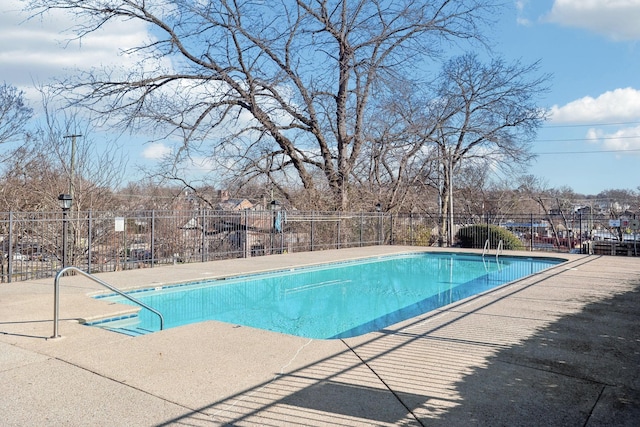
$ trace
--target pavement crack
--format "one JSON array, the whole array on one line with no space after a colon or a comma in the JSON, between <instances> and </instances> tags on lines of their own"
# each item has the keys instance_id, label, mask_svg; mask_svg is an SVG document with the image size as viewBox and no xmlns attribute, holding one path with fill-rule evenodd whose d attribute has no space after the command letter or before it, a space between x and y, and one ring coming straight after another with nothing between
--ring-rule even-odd
<instances>
[{"instance_id":1,"label":"pavement crack","mask_svg":"<svg viewBox=\"0 0 640 427\"><path fill-rule=\"evenodd\" d=\"M585 427L588 425L589 421L591 418L595 409L599 402L606 388L606 385L603 385L599 393L597 398L591 408L587 416L583 425L583 427Z\"/></svg>"},{"instance_id":2,"label":"pavement crack","mask_svg":"<svg viewBox=\"0 0 640 427\"><path fill-rule=\"evenodd\" d=\"M424 425L420 419L416 415L411 408L409 408L396 392L392 389L378 373L348 344L345 340L341 339L342 343L360 360L362 364L368 368L385 387L396 399L420 425L424 427Z\"/></svg>"}]
</instances>

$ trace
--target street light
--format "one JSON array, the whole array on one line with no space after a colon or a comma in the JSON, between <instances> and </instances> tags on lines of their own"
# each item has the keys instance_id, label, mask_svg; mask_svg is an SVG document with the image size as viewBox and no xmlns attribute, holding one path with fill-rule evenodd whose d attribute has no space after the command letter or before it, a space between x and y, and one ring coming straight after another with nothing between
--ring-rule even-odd
<instances>
[{"instance_id":1,"label":"street light","mask_svg":"<svg viewBox=\"0 0 640 427\"><path fill-rule=\"evenodd\" d=\"M282 234L282 222L281 205L279 201L274 199L270 202L269 206L269 210L272 211L272 224L273 224L271 236L271 249L273 253L274 242L273 241L273 231L278 234ZM281 236L281 244L280 253L282 252L283 236Z\"/></svg>"},{"instance_id":2,"label":"street light","mask_svg":"<svg viewBox=\"0 0 640 427\"><path fill-rule=\"evenodd\" d=\"M277 200L272 200L269 205L269 209L272 211L277 211L281 210L281 205L279 201Z\"/></svg>"},{"instance_id":3,"label":"street light","mask_svg":"<svg viewBox=\"0 0 640 427\"><path fill-rule=\"evenodd\" d=\"M64 269L67 265L67 245L68 223L67 216L70 209L72 205L72 196L68 194L60 194L58 197L59 202L63 212L63 239L62 246L63 244L62 253L62 266Z\"/></svg>"}]
</instances>

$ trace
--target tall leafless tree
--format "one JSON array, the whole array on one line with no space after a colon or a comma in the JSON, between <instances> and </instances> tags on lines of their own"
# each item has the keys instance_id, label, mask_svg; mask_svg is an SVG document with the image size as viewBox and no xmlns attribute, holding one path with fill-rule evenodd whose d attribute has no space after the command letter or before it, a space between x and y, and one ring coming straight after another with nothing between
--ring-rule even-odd
<instances>
[{"instance_id":1,"label":"tall leafless tree","mask_svg":"<svg viewBox=\"0 0 640 427\"><path fill-rule=\"evenodd\" d=\"M120 146L116 143L109 141L95 141L92 136L95 132L90 123L76 111L59 109L56 101L45 87L40 87L42 118L31 126L29 137L24 139L22 144L10 151L2 163L3 172L0 178L4 184L0 192L0 211L49 211L58 209L57 195L74 191L74 210L100 210L111 205L113 189L118 187L123 177L126 165L126 160ZM76 145L72 145L71 135L77 135Z\"/></svg>"},{"instance_id":2,"label":"tall leafless tree","mask_svg":"<svg viewBox=\"0 0 640 427\"><path fill-rule=\"evenodd\" d=\"M425 139L436 145L437 154L434 160L440 165L436 177L440 193L442 217L450 216L454 182L457 168L473 165L509 173L516 171L531 160L530 144L547 115L546 111L538 105L538 97L546 90L549 79L549 75L537 75L537 64L523 65L518 62L509 64L500 59L491 60L488 64L481 62L476 54L466 54L452 59L443 67L433 101L428 105L432 119L425 131ZM441 231L444 237L447 222L443 221Z\"/></svg>"},{"instance_id":3,"label":"tall leafless tree","mask_svg":"<svg viewBox=\"0 0 640 427\"><path fill-rule=\"evenodd\" d=\"M13 86L3 83L0 87L0 144L14 139L23 133L25 125L33 115L33 111L26 103L24 97L24 93Z\"/></svg>"},{"instance_id":4,"label":"tall leafless tree","mask_svg":"<svg viewBox=\"0 0 640 427\"><path fill-rule=\"evenodd\" d=\"M386 211L394 211L406 209L422 210L426 208L425 199L432 195L422 178L432 174L433 163L429 160L436 156L435 146L425 137L424 130L433 119L425 107L425 96L429 96L428 90L420 90L409 82L397 81L395 89L384 98L376 101L378 114L369 120L366 133L367 139L363 147L363 156L354 169L354 180L361 192L358 199L363 202L361 209L372 208L376 203L380 203Z\"/></svg>"},{"instance_id":5,"label":"tall leafless tree","mask_svg":"<svg viewBox=\"0 0 640 427\"><path fill-rule=\"evenodd\" d=\"M76 14L74 33L81 37L117 20L143 22L150 30L151 39L124 52L143 56L138 70L93 72L65 84L64 90L73 89L78 96L74 101L101 112L110 119L117 116L126 127L141 129L161 128L166 132L157 138L175 138L182 143L175 155L187 157L198 150L217 161L217 174L224 170L250 178L265 177L287 198L287 189L280 184L294 176L298 185L311 192L325 185L331 192L335 208L346 208L349 204L349 186L364 143L367 122L374 112L370 109L371 100L385 94L396 76L412 75L448 41L480 38L479 28L499 2L492 0L279 0L269 1L247 0L171 0L158 3L141 0L28 0L29 9L36 14L57 8Z\"/></svg>"}]
</instances>

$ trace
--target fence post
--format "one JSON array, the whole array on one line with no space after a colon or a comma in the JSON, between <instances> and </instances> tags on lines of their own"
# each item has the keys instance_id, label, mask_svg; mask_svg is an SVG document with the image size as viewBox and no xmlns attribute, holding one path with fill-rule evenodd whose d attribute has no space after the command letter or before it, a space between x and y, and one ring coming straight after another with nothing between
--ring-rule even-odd
<instances>
[{"instance_id":1,"label":"fence post","mask_svg":"<svg viewBox=\"0 0 640 427\"><path fill-rule=\"evenodd\" d=\"M90 208L88 211L87 227L88 225L87 240L88 248L87 252L88 254L87 263L87 273L91 274L92 262L92 211Z\"/></svg>"},{"instance_id":2,"label":"fence post","mask_svg":"<svg viewBox=\"0 0 640 427\"><path fill-rule=\"evenodd\" d=\"M124 220L123 241L123 260L122 271L126 270L129 266L128 262L129 251L127 247L127 235L128 231L127 222L127 216L123 215Z\"/></svg>"},{"instance_id":3,"label":"fence post","mask_svg":"<svg viewBox=\"0 0 640 427\"><path fill-rule=\"evenodd\" d=\"M202 225L201 226L201 245L200 249L201 253L201 262L205 262L206 260L205 250L206 230L206 212L205 208L201 208L201 212L200 213Z\"/></svg>"},{"instance_id":4,"label":"fence post","mask_svg":"<svg viewBox=\"0 0 640 427\"><path fill-rule=\"evenodd\" d=\"M363 245L363 233L364 221L363 212L361 209L360 214L359 234L359 246L362 247Z\"/></svg>"},{"instance_id":5,"label":"fence post","mask_svg":"<svg viewBox=\"0 0 640 427\"><path fill-rule=\"evenodd\" d=\"M250 248L248 240L248 211L244 209L243 213L244 219L243 223L244 225L244 235L242 240L242 244L241 248L243 252L243 257L246 258L249 256L249 252L248 254Z\"/></svg>"},{"instance_id":6,"label":"fence post","mask_svg":"<svg viewBox=\"0 0 640 427\"><path fill-rule=\"evenodd\" d=\"M409 239L409 244L413 246L414 244L414 234L413 215L413 211L411 211L409 215L410 233Z\"/></svg>"},{"instance_id":7,"label":"fence post","mask_svg":"<svg viewBox=\"0 0 640 427\"><path fill-rule=\"evenodd\" d=\"M582 253L583 236L582 221L582 211L580 211L579 214L579 233L580 233L579 237L579 241L580 253ZM634 238L634 243L635 241L635 236Z\"/></svg>"},{"instance_id":8,"label":"fence post","mask_svg":"<svg viewBox=\"0 0 640 427\"><path fill-rule=\"evenodd\" d=\"M150 265L152 269L154 265L154 261L156 257L155 246L155 210L151 210L151 232L150 253L151 262Z\"/></svg>"},{"instance_id":9,"label":"fence post","mask_svg":"<svg viewBox=\"0 0 640 427\"><path fill-rule=\"evenodd\" d=\"M490 213L487 213L486 217L487 235L487 239L489 242L489 249L490 247L491 241L491 237L490 232L491 234L490 227ZM485 242L480 242L483 244L485 244Z\"/></svg>"},{"instance_id":10,"label":"fence post","mask_svg":"<svg viewBox=\"0 0 640 427\"><path fill-rule=\"evenodd\" d=\"M314 251L314 228L315 224L314 217L315 211L312 211L311 214L311 233L310 231L311 237L310 235L311 243L311 251Z\"/></svg>"},{"instance_id":11,"label":"fence post","mask_svg":"<svg viewBox=\"0 0 640 427\"><path fill-rule=\"evenodd\" d=\"M11 210L9 213L9 235L7 259L8 265L8 280L7 278L8 283L12 283L13 269L13 247L12 249L13 243L13 213Z\"/></svg>"},{"instance_id":12,"label":"fence post","mask_svg":"<svg viewBox=\"0 0 640 427\"><path fill-rule=\"evenodd\" d=\"M533 214L530 214L530 251L533 251L534 239L534 222Z\"/></svg>"}]
</instances>

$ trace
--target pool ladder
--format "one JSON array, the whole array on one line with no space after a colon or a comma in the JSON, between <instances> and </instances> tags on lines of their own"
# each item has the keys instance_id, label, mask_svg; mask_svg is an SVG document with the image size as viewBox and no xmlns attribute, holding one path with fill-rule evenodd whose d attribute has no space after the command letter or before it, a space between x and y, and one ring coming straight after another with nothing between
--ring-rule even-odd
<instances>
[{"instance_id":1,"label":"pool ladder","mask_svg":"<svg viewBox=\"0 0 640 427\"><path fill-rule=\"evenodd\" d=\"M59 285L60 279L67 271L73 271L80 274L118 294L143 308L144 308L152 312L158 316L160 321L160 330L163 330L164 326L164 318L160 312L135 298L123 292L115 287L80 269L73 266L62 268L56 275L54 281L54 315L53 336L50 338L57 338L60 336L58 332L59 316L59 302L60 298Z\"/></svg>"},{"instance_id":2,"label":"pool ladder","mask_svg":"<svg viewBox=\"0 0 640 427\"><path fill-rule=\"evenodd\" d=\"M496 251L496 261L501 253L502 253L503 249L503 240L499 240ZM490 241L488 238L485 242L485 243L483 251L482 256L483 257L487 254L490 248Z\"/></svg>"}]
</instances>

